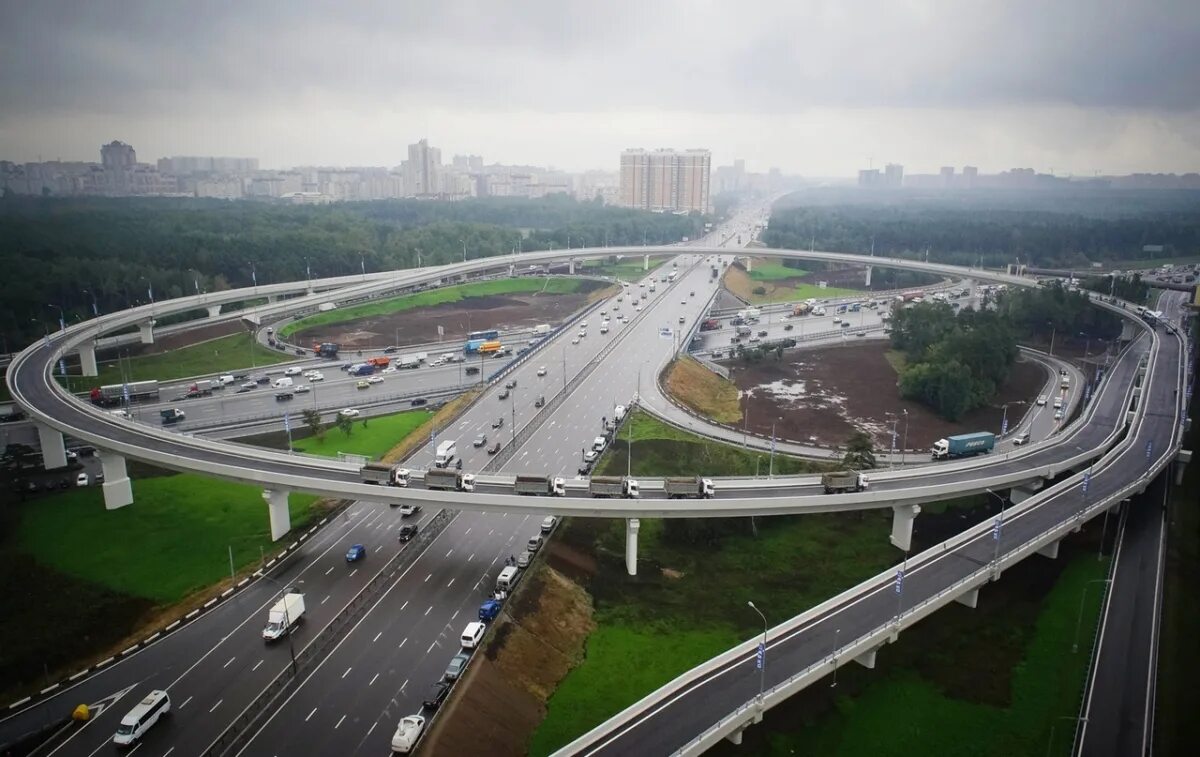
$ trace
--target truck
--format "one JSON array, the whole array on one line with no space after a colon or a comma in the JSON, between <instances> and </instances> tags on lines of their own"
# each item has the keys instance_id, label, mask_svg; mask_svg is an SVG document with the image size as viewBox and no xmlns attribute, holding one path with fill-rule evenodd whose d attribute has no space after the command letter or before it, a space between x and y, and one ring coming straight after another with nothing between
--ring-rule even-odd
<instances>
[{"instance_id":1,"label":"truck","mask_svg":"<svg viewBox=\"0 0 1200 757\"><path fill-rule=\"evenodd\" d=\"M475 485L475 475L442 468L434 468L426 471L424 477L425 488L435 490L463 491L467 492L474 491Z\"/></svg>"},{"instance_id":2,"label":"truck","mask_svg":"<svg viewBox=\"0 0 1200 757\"><path fill-rule=\"evenodd\" d=\"M793 306L792 315L795 316L803 316L809 314L813 307L807 303L799 303Z\"/></svg>"},{"instance_id":3,"label":"truck","mask_svg":"<svg viewBox=\"0 0 1200 757\"><path fill-rule=\"evenodd\" d=\"M502 350L503 346L501 342L497 340L492 340L484 342L479 348L478 351L483 354L487 354L496 353Z\"/></svg>"},{"instance_id":4,"label":"truck","mask_svg":"<svg viewBox=\"0 0 1200 757\"><path fill-rule=\"evenodd\" d=\"M351 366L348 372L350 375L357 376L370 375L374 373L374 366L369 363L359 363Z\"/></svg>"},{"instance_id":5,"label":"truck","mask_svg":"<svg viewBox=\"0 0 1200 757\"><path fill-rule=\"evenodd\" d=\"M320 357L332 359L337 358L340 347L339 343L325 342L323 343L314 343L313 348L314 354Z\"/></svg>"},{"instance_id":6,"label":"truck","mask_svg":"<svg viewBox=\"0 0 1200 757\"><path fill-rule=\"evenodd\" d=\"M394 486L407 486L408 478L408 470L399 465L392 465L380 463L367 463L360 470L360 476L363 483Z\"/></svg>"},{"instance_id":7,"label":"truck","mask_svg":"<svg viewBox=\"0 0 1200 757\"><path fill-rule=\"evenodd\" d=\"M699 327L700 331L710 331L719 329L720 325L719 320L714 318L709 318L702 321Z\"/></svg>"},{"instance_id":8,"label":"truck","mask_svg":"<svg viewBox=\"0 0 1200 757\"><path fill-rule=\"evenodd\" d=\"M737 311L736 316L745 321L758 320L761 316L761 309L757 308L750 308Z\"/></svg>"},{"instance_id":9,"label":"truck","mask_svg":"<svg viewBox=\"0 0 1200 757\"><path fill-rule=\"evenodd\" d=\"M550 324L538 324L533 328L533 333L539 335L544 335L550 333L551 329Z\"/></svg>"},{"instance_id":10,"label":"truck","mask_svg":"<svg viewBox=\"0 0 1200 757\"><path fill-rule=\"evenodd\" d=\"M687 476L685 477L669 477L664 480L663 487L669 498L713 498L715 491L713 480L699 476Z\"/></svg>"},{"instance_id":11,"label":"truck","mask_svg":"<svg viewBox=\"0 0 1200 757\"><path fill-rule=\"evenodd\" d=\"M419 367L421 361L414 355L400 355L396 361L396 367L399 369L415 369Z\"/></svg>"},{"instance_id":12,"label":"truck","mask_svg":"<svg viewBox=\"0 0 1200 757\"><path fill-rule=\"evenodd\" d=\"M676 279L677 271L673 271L669 273L668 277L668 281L673 283Z\"/></svg>"},{"instance_id":13,"label":"truck","mask_svg":"<svg viewBox=\"0 0 1200 757\"><path fill-rule=\"evenodd\" d=\"M551 477L543 475L532 475L518 474L515 479L514 486L514 493L522 495L534 495L565 496L565 480L561 477Z\"/></svg>"},{"instance_id":14,"label":"truck","mask_svg":"<svg viewBox=\"0 0 1200 757\"><path fill-rule=\"evenodd\" d=\"M899 296L899 300L905 302L909 302L923 298L922 297L922 292L918 290L904 292Z\"/></svg>"},{"instance_id":15,"label":"truck","mask_svg":"<svg viewBox=\"0 0 1200 757\"><path fill-rule=\"evenodd\" d=\"M304 596L300 593L290 592L273 605L269 611L268 620L261 634L266 641L274 641L291 632L302 619L305 612Z\"/></svg>"},{"instance_id":16,"label":"truck","mask_svg":"<svg viewBox=\"0 0 1200 757\"><path fill-rule=\"evenodd\" d=\"M481 346L489 340L479 339L473 339L466 342L463 350L464 354L477 354L479 351Z\"/></svg>"},{"instance_id":17,"label":"truck","mask_svg":"<svg viewBox=\"0 0 1200 757\"><path fill-rule=\"evenodd\" d=\"M622 476L593 476L589 481L589 496L596 498L639 498L639 485L636 480Z\"/></svg>"},{"instance_id":18,"label":"truck","mask_svg":"<svg viewBox=\"0 0 1200 757\"><path fill-rule=\"evenodd\" d=\"M377 356L368 358L367 363L370 365L380 369L388 367L390 365L391 359L387 356Z\"/></svg>"},{"instance_id":19,"label":"truck","mask_svg":"<svg viewBox=\"0 0 1200 757\"><path fill-rule=\"evenodd\" d=\"M186 417L184 411L174 408L169 408L167 409L160 410L160 415L163 424L173 424L185 418Z\"/></svg>"},{"instance_id":20,"label":"truck","mask_svg":"<svg viewBox=\"0 0 1200 757\"><path fill-rule=\"evenodd\" d=\"M609 322L606 320L601 322L600 333L603 334L607 334L609 330Z\"/></svg>"},{"instance_id":21,"label":"truck","mask_svg":"<svg viewBox=\"0 0 1200 757\"><path fill-rule=\"evenodd\" d=\"M746 325L736 326L735 330L738 337L747 337L751 335L752 331L750 327Z\"/></svg>"},{"instance_id":22,"label":"truck","mask_svg":"<svg viewBox=\"0 0 1200 757\"><path fill-rule=\"evenodd\" d=\"M851 491L859 492L868 488L869 484L867 476L855 471L838 471L821 474L821 483L826 494L839 493Z\"/></svg>"},{"instance_id":23,"label":"truck","mask_svg":"<svg viewBox=\"0 0 1200 757\"><path fill-rule=\"evenodd\" d=\"M157 400L159 396L159 389L157 380L131 382L124 384L105 385L91 389L89 397L92 403L104 407L114 407L124 403L127 388L129 401L140 400Z\"/></svg>"},{"instance_id":24,"label":"truck","mask_svg":"<svg viewBox=\"0 0 1200 757\"><path fill-rule=\"evenodd\" d=\"M995 447L995 434L988 432L974 432L970 433L949 436L935 442L931 449L932 460L966 457L990 452Z\"/></svg>"},{"instance_id":25,"label":"truck","mask_svg":"<svg viewBox=\"0 0 1200 757\"><path fill-rule=\"evenodd\" d=\"M650 292L654 292L656 288L656 285L654 281L650 281L648 288Z\"/></svg>"},{"instance_id":26,"label":"truck","mask_svg":"<svg viewBox=\"0 0 1200 757\"><path fill-rule=\"evenodd\" d=\"M711 268L711 278L715 280L719 277L719 270L718 266L714 265Z\"/></svg>"},{"instance_id":27,"label":"truck","mask_svg":"<svg viewBox=\"0 0 1200 757\"><path fill-rule=\"evenodd\" d=\"M223 388L224 384L211 380L198 380L191 385L187 391L187 396L191 397L204 396L210 396L213 389L219 388Z\"/></svg>"},{"instance_id":28,"label":"truck","mask_svg":"<svg viewBox=\"0 0 1200 757\"><path fill-rule=\"evenodd\" d=\"M327 302L318 304L318 312L328 312L337 309L337 304L332 302Z\"/></svg>"},{"instance_id":29,"label":"truck","mask_svg":"<svg viewBox=\"0 0 1200 757\"><path fill-rule=\"evenodd\" d=\"M456 455L456 441L452 440L448 440L440 443L436 449L435 460L435 466L439 468L445 468L452 462Z\"/></svg>"}]
</instances>

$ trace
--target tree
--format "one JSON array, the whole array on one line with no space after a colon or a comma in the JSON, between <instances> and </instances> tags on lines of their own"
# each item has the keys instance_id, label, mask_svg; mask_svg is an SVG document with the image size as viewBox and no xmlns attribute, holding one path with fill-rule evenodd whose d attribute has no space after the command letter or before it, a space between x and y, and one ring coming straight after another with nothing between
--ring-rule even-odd
<instances>
[{"instance_id":1,"label":"tree","mask_svg":"<svg viewBox=\"0 0 1200 757\"><path fill-rule=\"evenodd\" d=\"M324 436L324 432L319 411L312 409L306 409L302 411L302 419L304 424L308 429L311 435L323 440Z\"/></svg>"},{"instance_id":2,"label":"tree","mask_svg":"<svg viewBox=\"0 0 1200 757\"><path fill-rule=\"evenodd\" d=\"M353 422L350 417L340 413L337 415L336 426L347 438L351 435L353 428Z\"/></svg>"},{"instance_id":3,"label":"tree","mask_svg":"<svg viewBox=\"0 0 1200 757\"><path fill-rule=\"evenodd\" d=\"M846 451L842 461L844 467L854 470L874 469L877 464L874 452L874 442L871 435L861 429L856 429L846 441Z\"/></svg>"}]
</instances>

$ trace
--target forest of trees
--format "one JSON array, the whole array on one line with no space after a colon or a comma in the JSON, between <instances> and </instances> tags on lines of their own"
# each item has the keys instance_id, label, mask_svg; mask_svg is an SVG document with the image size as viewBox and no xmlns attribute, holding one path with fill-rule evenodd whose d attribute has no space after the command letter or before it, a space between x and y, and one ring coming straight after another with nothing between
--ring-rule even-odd
<instances>
[{"instance_id":1,"label":"forest of trees","mask_svg":"<svg viewBox=\"0 0 1200 757\"><path fill-rule=\"evenodd\" d=\"M69 323L92 316L93 307L102 314L148 301L151 290L155 300L242 286L303 279L307 270L315 277L403 268L462 260L464 241L470 259L526 250L608 245L661 244L698 236L706 219L610 207L557 196L542 199L492 198L452 202L401 200L310 206L289 206L250 202L164 198L139 199L6 197L0 200L0 260L11 274L0 281L0 350L15 350L57 325L61 306Z\"/></svg>"},{"instance_id":2,"label":"forest of trees","mask_svg":"<svg viewBox=\"0 0 1200 757\"><path fill-rule=\"evenodd\" d=\"M874 246L875 255L924 259L927 250L930 261L966 265L1000 266L1018 261L1044 267L1082 267L1092 262L1174 257L1200 254L1200 192L1083 193L1075 195L981 192L969 196L908 194L880 196L873 193L823 192L813 190L790 195L776 204L762 240L770 247L835 251L866 253ZM1163 245L1163 251L1143 252L1145 245Z\"/></svg>"}]
</instances>

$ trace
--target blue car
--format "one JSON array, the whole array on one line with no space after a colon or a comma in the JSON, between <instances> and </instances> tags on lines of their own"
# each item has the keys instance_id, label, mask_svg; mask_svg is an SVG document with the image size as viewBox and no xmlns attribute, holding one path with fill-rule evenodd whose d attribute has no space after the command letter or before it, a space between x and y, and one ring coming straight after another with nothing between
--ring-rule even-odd
<instances>
[{"instance_id":1,"label":"blue car","mask_svg":"<svg viewBox=\"0 0 1200 757\"><path fill-rule=\"evenodd\" d=\"M485 622L490 622L496 618L501 608L501 603L493 599L489 599L480 606L478 614L479 620Z\"/></svg>"},{"instance_id":2,"label":"blue car","mask_svg":"<svg viewBox=\"0 0 1200 757\"><path fill-rule=\"evenodd\" d=\"M354 562L359 560L365 558L366 554L365 546L361 544L355 544L346 552L346 562Z\"/></svg>"}]
</instances>

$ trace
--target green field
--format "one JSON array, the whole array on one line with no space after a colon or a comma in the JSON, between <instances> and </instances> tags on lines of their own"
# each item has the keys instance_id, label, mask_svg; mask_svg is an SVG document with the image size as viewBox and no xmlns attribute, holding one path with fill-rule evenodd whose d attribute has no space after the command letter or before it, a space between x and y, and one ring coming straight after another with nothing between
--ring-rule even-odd
<instances>
[{"instance_id":1,"label":"green field","mask_svg":"<svg viewBox=\"0 0 1200 757\"><path fill-rule=\"evenodd\" d=\"M582 279L532 277L490 280L439 288L315 314L289 324L280 329L281 338L287 339L301 331L319 326L348 322L367 317L385 315L412 309L459 301L473 297L523 293L567 294L577 292L586 282Z\"/></svg>"},{"instance_id":2,"label":"green field","mask_svg":"<svg viewBox=\"0 0 1200 757\"><path fill-rule=\"evenodd\" d=\"M749 274L752 279L760 281L769 281L800 277L807 275L808 271L803 269L787 267L777 260L765 260L755 259L753 263L753 269Z\"/></svg>"},{"instance_id":3,"label":"green field","mask_svg":"<svg viewBox=\"0 0 1200 757\"><path fill-rule=\"evenodd\" d=\"M77 391L84 387L122 383L126 378L130 381L152 380L167 381L195 376L211 375L224 371L249 368L253 365L260 367L293 360L295 356L267 348L255 342L248 332L218 338L167 352L134 357L101 364L99 377L83 379L81 388L79 376L71 376L72 389Z\"/></svg>"},{"instance_id":4,"label":"green field","mask_svg":"<svg viewBox=\"0 0 1200 757\"><path fill-rule=\"evenodd\" d=\"M373 459L378 459L423 423L433 416L433 410L414 410L378 417L356 419L353 423L351 433L348 437L337 427L327 427L323 438L311 437L294 442L293 447L302 452L327 456L336 456L340 453L363 455ZM302 427L303 422L298 413L292 417L292 426L294 430Z\"/></svg>"},{"instance_id":5,"label":"green field","mask_svg":"<svg viewBox=\"0 0 1200 757\"><path fill-rule=\"evenodd\" d=\"M649 268L644 270L642 260L638 258L627 258L617 263L613 263L593 261L584 261L582 273L593 275L611 276L624 281L635 282L640 280L664 264L668 258L656 258L652 257L649 262Z\"/></svg>"}]
</instances>

